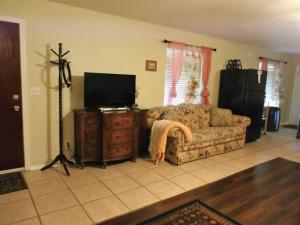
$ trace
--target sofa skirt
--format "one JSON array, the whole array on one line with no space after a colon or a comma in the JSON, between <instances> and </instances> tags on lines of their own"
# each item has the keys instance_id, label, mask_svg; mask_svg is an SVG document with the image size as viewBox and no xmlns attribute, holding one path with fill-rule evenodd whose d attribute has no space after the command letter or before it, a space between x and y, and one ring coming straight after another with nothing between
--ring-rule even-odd
<instances>
[{"instance_id":1,"label":"sofa skirt","mask_svg":"<svg viewBox=\"0 0 300 225\"><path fill-rule=\"evenodd\" d=\"M223 142L208 146L191 149L188 151L181 151L177 152L173 151L167 147L165 156L166 160L172 163L172 164L179 165L188 162L213 156L239 149L243 147L245 143L245 137L237 139L227 142Z\"/></svg>"}]
</instances>

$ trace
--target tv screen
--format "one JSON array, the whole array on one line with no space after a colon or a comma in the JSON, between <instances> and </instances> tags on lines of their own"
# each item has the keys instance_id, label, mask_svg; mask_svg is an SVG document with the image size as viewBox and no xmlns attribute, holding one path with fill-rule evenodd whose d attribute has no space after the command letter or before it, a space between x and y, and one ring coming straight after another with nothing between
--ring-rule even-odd
<instances>
[{"instance_id":1,"label":"tv screen","mask_svg":"<svg viewBox=\"0 0 300 225\"><path fill-rule=\"evenodd\" d=\"M95 109L99 107L122 107L126 106L131 107L135 104L135 88L136 76L134 75L117 74L97 73L93 73L85 72L84 75L84 107L88 109Z\"/></svg>"}]
</instances>

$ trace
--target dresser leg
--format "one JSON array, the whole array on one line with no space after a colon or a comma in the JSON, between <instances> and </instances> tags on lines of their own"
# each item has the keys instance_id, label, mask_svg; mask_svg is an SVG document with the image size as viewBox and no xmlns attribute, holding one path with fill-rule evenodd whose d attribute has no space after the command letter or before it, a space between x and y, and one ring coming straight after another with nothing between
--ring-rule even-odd
<instances>
[{"instance_id":1,"label":"dresser leg","mask_svg":"<svg viewBox=\"0 0 300 225\"><path fill-rule=\"evenodd\" d=\"M81 162L80 165L80 169L84 169L85 165L84 162Z\"/></svg>"},{"instance_id":2,"label":"dresser leg","mask_svg":"<svg viewBox=\"0 0 300 225\"><path fill-rule=\"evenodd\" d=\"M132 162L136 162L136 157L135 157L131 159Z\"/></svg>"}]
</instances>

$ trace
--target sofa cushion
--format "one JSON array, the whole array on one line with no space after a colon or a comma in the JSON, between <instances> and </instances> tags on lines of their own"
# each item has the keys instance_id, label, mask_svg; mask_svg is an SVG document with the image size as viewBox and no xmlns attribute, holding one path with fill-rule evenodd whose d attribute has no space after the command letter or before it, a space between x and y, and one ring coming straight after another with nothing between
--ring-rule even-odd
<instances>
[{"instance_id":1,"label":"sofa cushion","mask_svg":"<svg viewBox=\"0 0 300 225\"><path fill-rule=\"evenodd\" d=\"M210 125L213 127L227 127L232 126L232 114L231 110L227 109L217 108L212 108L211 110L211 114Z\"/></svg>"},{"instance_id":2,"label":"sofa cushion","mask_svg":"<svg viewBox=\"0 0 300 225\"><path fill-rule=\"evenodd\" d=\"M211 127L202 129L197 131L198 132L193 132L193 139L192 143L200 143L213 142L219 140L227 140L231 138L233 138L240 137L244 135L244 131L243 127L233 126L235 127Z\"/></svg>"},{"instance_id":3,"label":"sofa cushion","mask_svg":"<svg viewBox=\"0 0 300 225\"><path fill-rule=\"evenodd\" d=\"M190 114L195 114L196 117L194 121L198 123L198 125L196 125L195 130L196 130L209 127L210 119L210 114L209 107L211 106L200 104L182 104L178 105L179 110Z\"/></svg>"},{"instance_id":4,"label":"sofa cushion","mask_svg":"<svg viewBox=\"0 0 300 225\"><path fill-rule=\"evenodd\" d=\"M205 112L204 110L200 108L196 108L190 105L183 105L185 106L180 106L169 109L164 112L161 119L165 119L174 121L182 123L187 126L193 131L196 131L200 129L205 128L209 126L209 112Z\"/></svg>"}]
</instances>

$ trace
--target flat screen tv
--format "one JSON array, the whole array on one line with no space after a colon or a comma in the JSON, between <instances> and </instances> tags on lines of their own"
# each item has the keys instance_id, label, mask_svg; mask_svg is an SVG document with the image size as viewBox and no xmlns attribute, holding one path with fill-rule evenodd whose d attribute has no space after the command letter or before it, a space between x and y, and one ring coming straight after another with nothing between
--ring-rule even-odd
<instances>
[{"instance_id":1,"label":"flat screen tv","mask_svg":"<svg viewBox=\"0 0 300 225\"><path fill-rule=\"evenodd\" d=\"M87 109L95 109L99 107L122 107L126 106L131 107L135 104L135 89L136 77L135 75L115 74L100 73L96 73L84 72L84 107Z\"/></svg>"}]
</instances>

